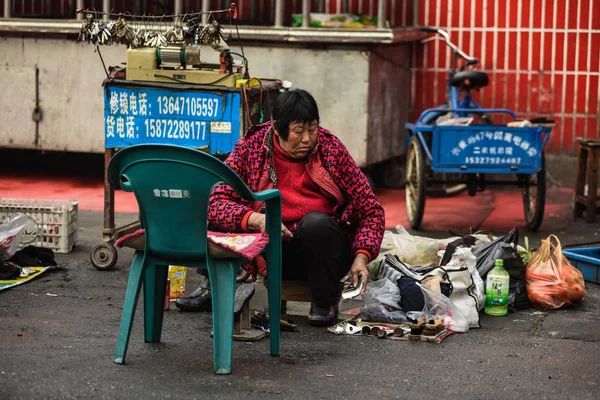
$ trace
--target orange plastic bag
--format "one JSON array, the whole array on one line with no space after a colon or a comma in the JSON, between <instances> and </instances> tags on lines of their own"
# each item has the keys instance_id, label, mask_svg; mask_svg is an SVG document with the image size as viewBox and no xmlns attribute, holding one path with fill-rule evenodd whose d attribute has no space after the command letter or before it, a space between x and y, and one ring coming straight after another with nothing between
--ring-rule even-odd
<instances>
[{"instance_id":1,"label":"orange plastic bag","mask_svg":"<svg viewBox=\"0 0 600 400\"><path fill-rule=\"evenodd\" d=\"M580 302L585 294L585 283L581 272L572 266L561 250L560 240L554 235L550 235L547 239L543 240L539 249L535 252L526 268L527 293L530 300L534 306L543 309L556 309ZM556 244L552 243L553 238Z\"/></svg>"}]
</instances>

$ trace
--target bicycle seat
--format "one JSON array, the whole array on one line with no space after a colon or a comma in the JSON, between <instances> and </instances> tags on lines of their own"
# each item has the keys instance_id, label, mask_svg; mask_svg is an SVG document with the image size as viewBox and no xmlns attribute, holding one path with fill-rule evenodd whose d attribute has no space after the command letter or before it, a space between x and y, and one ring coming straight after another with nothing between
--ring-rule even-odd
<instances>
[{"instance_id":1,"label":"bicycle seat","mask_svg":"<svg viewBox=\"0 0 600 400\"><path fill-rule=\"evenodd\" d=\"M467 90L470 90L474 88L481 88L487 86L489 83L489 79L487 74L481 71L468 70L470 71L460 71L455 73L453 77L451 82L452 86L462 87Z\"/></svg>"}]
</instances>

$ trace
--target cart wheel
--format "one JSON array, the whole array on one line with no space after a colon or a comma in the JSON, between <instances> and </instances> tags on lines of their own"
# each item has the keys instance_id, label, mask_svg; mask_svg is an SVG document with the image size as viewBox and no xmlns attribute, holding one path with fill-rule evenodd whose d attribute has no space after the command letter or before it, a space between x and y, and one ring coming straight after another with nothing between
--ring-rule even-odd
<instances>
[{"instance_id":1,"label":"cart wheel","mask_svg":"<svg viewBox=\"0 0 600 400\"><path fill-rule=\"evenodd\" d=\"M106 270L112 268L115 264L117 260L118 254L117 250L112 244L106 243L102 243L97 245L91 250L90 255L90 260L92 264L96 269L101 270Z\"/></svg>"},{"instance_id":2,"label":"cart wheel","mask_svg":"<svg viewBox=\"0 0 600 400\"><path fill-rule=\"evenodd\" d=\"M525 183L523 187L523 198L525 218L527 224L527 228L531 231L537 231L542 223L544 214L546 191L546 176L544 156L542 154L541 170L536 174L529 175L525 177Z\"/></svg>"},{"instance_id":3,"label":"cart wheel","mask_svg":"<svg viewBox=\"0 0 600 400\"><path fill-rule=\"evenodd\" d=\"M412 136L407 151L406 178L406 197L407 215L411 229L419 229L423 216L425 204L426 186L426 164L422 144L417 136Z\"/></svg>"}]
</instances>

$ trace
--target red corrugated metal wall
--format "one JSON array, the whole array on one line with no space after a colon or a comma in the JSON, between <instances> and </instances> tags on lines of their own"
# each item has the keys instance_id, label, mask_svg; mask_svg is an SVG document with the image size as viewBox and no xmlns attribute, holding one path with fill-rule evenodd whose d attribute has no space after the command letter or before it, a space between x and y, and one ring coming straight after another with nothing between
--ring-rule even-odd
<instances>
[{"instance_id":1,"label":"red corrugated metal wall","mask_svg":"<svg viewBox=\"0 0 600 400\"><path fill-rule=\"evenodd\" d=\"M575 138L600 138L599 80L600 46L600 1L594 0L421 0L419 12L419 24L440 27L449 31L452 41L469 54L480 59L480 68L490 75L491 83L478 94L479 104L486 107L506 107L515 110L520 117L546 116L555 120L557 125L551 136L548 150L555 152L573 152ZM414 113L445 101L446 72L450 62L449 52L442 41L415 46L413 61L412 104Z\"/></svg>"}]
</instances>

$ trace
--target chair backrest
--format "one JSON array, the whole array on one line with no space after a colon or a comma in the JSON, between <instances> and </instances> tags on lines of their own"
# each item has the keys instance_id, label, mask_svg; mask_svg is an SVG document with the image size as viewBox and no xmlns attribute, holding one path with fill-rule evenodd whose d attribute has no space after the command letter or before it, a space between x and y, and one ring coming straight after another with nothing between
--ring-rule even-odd
<instances>
[{"instance_id":1,"label":"chair backrest","mask_svg":"<svg viewBox=\"0 0 600 400\"><path fill-rule=\"evenodd\" d=\"M251 199L252 193L238 175L221 161L209 154L193 149L170 145L149 144L127 147L117 152L110 162L107 178L113 187L134 192L140 209L140 220L146 232L146 251L153 255L169 259L202 261L207 251L207 215L210 192L217 183L224 182L230 185L242 198Z\"/></svg>"}]
</instances>

